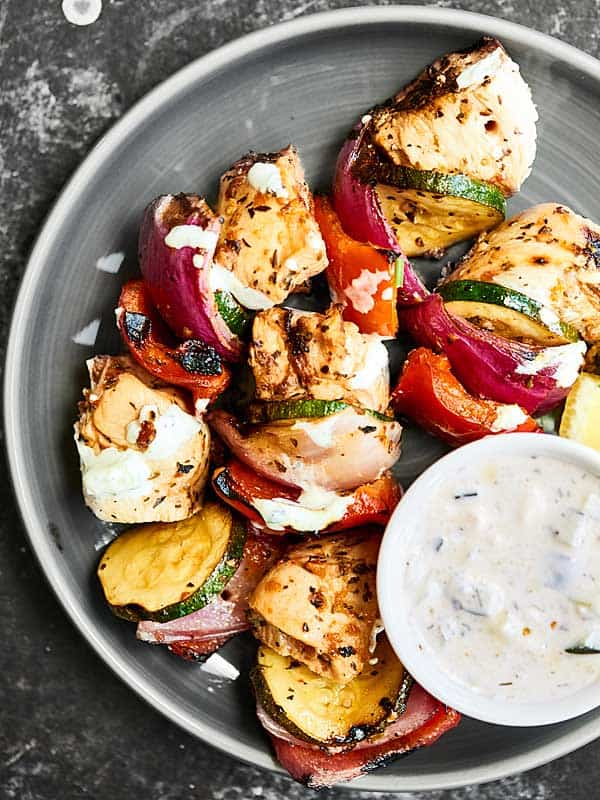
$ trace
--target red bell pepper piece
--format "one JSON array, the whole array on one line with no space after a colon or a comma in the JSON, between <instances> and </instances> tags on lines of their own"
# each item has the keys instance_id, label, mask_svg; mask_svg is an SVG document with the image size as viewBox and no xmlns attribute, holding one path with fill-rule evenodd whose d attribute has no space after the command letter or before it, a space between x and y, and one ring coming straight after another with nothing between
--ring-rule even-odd
<instances>
[{"instance_id":1,"label":"red bell pepper piece","mask_svg":"<svg viewBox=\"0 0 600 800\"><path fill-rule=\"evenodd\" d=\"M395 267L398 255L390 251L378 249L368 244L359 242L346 234L328 198L320 196L315 198L315 215L325 242L329 263L326 274L333 300L344 305L343 318L355 323L363 333L376 333L382 336L394 337L398 330L398 316L396 307L397 291L395 276Z\"/></svg>"},{"instance_id":2,"label":"red bell pepper piece","mask_svg":"<svg viewBox=\"0 0 600 800\"><path fill-rule=\"evenodd\" d=\"M231 374L214 348L201 340L191 339L182 342L175 341L152 304L148 290L143 280L131 280L124 285L121 292L117 314L118 325L124 341L134 359L151 374L167 383L193 391L194 401L200 398L214 399L224 391L230 381Z\"/></svg>"},{"instance_id":3,"label":"red bell pepper piece","mask_svg":"<svg viewBox=\"0 0 600 800\"><path fill-rule=\"evenodd\" d=\"M539 430L535 421L528 415L518 426L502 428L499 424L499 414L509 406L494 401L478 398L469 394L452 372L449 360L445 355L439 355L426 348L417 348L409 353L398 383L391 396L391 403L394 409L417 423L427 431L455 447L474 441L488 435L511 431L534 432Z\"/></svg>"},{"instance_id":4,"label":"red bell pepper piece","mask_svg":"<svg viewBox=\"0 0 600 800\"><path fill-rule=\"evenodd\" d=\"M253 504L255 499L269 499L280 498L296 502L301 494L301 490L282 485L256 474L250 467L236 459L232 459L224 466L215 471L212 482L217 495L260 528L267 530L263 518ZM342 518L329 526L327 532L339 531L367 524L386 525L403 492L390 473L387 473L376 481L358 487L353 493L353 500ZM287 531L268 531L272 533L281 534Z\"/></svg>"}]
</instances>

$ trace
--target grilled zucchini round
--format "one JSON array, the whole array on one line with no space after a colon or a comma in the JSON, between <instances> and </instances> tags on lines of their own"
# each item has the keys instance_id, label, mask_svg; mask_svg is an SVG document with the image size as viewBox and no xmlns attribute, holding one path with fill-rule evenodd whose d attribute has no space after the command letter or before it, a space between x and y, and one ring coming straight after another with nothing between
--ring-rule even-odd
<instances>
[{"instance_id":1,"label":"grilled zucchini round","mask_svg":"<svg viewBox=\"0 0 600 800\"><path fill-rule=\"evenodd\" d=\"M493 282L466 280L444 282L436 291L443 299L448 312L466 319L479 327L489 330L504 337L542 346L550 346L567 344L579 341L578 331L573 327L561 321L553 311L535 300L520 292Z\"/></svg>"},{"instance_id":2,"label":"grilled zucchini round","mask_svg":"<svg viewBox=\"0 0 600 800\"><path fill-rule=\"evenodd\" d=\"M484 231L494 228L504 220L506 212L506 201L502 192L496 186L476 180L461 174L445 174L386 164L386 173L378 176L381 182L376 185L377 195L383 212L394 232L402 250L409 257L427 254L439 255L452 244L472 238Z\"/></svg>"},{"instance_id":3,"label":"grilled zucchini round","mask_svg":"<svg viewBox=\"0 0 600 800\"><path fill-rule=\"evenodd\" d=\"M380 636L374 656L376 663L368 664L361 674L348 683L342 685L314 673L299 662L283 656L265 646L259 647L257 664L252 673L252 681L257 697L269 715L296 738L312 743L330 745L352 744L378 732L405 710L412 679L395 655L385 636Z\"/></svg>"},{"instance_id":4,"label":"grilled zucchini round","mask_svg":"<svg viewBox=\"0 0 600 800\"><path fill-rule=\"evenodd\" d=\"M147 524L129 529L108 546L101 559L97 573L107 601L115 615L131 621L150 620L164 622L187 615L205 606L222 591L237 569L242 557L246 533L245 526L227 507L216 503L210 503L194 516L180 522Z\"/></svg>"}]
</instances>

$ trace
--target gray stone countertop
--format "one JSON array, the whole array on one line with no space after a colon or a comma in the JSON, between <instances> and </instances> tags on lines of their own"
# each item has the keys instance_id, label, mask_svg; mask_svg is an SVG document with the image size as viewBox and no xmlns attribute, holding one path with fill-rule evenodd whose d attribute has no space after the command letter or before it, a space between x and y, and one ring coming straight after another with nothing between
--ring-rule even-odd
<instances>
[{"instance_id":1,"label":"gray stone countertop","mask_svg":"<svg viewBox=\"0 0 600 800\"><path fill-rule=\"evenodd\" d=\"M52 595L28 547L4 469L0 511L0 797L21 800L72 800L91 797L100 800L176 800L196 797L205 800L237 800L317 797L314 793L286 779L244 765L194 739L166 721L121 683L84 642ZM5 349L13 299L32 243L49 208L70 174L105 130L141 96L181 66L244 33L305 14L358 3L335 0L105 0L100 20L85 28L69 25L62 14L59 0L0 0L0 283L4 297L0 313L0 348ZM418 797L422 800L547 800L551 798L578 800L597 797L600 780L600 743L594 743L545 767L484 786L396 797ZM461 3L440 0L438 6L457 7L507 18L557 36L595 56L600 56L600 0L473 0ZM320 798L371 797L365 793L348 794L333 790L321 793Z\"/></svg>"}]
</instances>

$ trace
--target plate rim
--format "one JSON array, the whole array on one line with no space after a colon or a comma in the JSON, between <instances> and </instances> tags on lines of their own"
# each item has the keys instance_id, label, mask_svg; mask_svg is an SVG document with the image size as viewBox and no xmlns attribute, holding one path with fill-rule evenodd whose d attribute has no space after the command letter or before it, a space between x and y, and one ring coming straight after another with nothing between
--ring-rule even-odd
<instances>
[{"instance_id":1,"label":"plate rim","mask_svg":"<svg viewBox=\"0 0 600 800\"><path fill-rule=\"evenodd\" d=\"M271 755L239 741L178 708L178 704L154 688L152 680L138 674L127 658L115 652L86 618L60 572L56 549L42 519L36 514L34 496L22 455L23 433L18 423L19 399L18 395L20 355L24 340L24 328L36 288L37 278L44 268L54 239L87 183L119 144L138 131L148 113L190 87L205 80L229 62L290 39L337 28L386 23L421 23L478 32L485 31L499 38L511 38L525 45L532 45L585 73L600 85L600 61L575 47L552 36L508 20L464 10L426 6L397 6L355 7L310 14L244 35L194 60L157 85L140 99L99 139L60 192L44 221L28 259L13 308L6 353L3 394L3 419L6 436L6 450L13 492L29 542L43 574L61 605L77 629L107 666L139 696L168 719L204 742L248 764L287 775ZM430 775L394 776L389 773L363 777L358 783L339 785L340 789L390 793L447 789L495 780L545 764L584 746L600 736L600 719L585 722L576 730L562 735L558 740L535 747L527 753L504 758L489 764L453 771L441 770Z\"/></svg>"}]
</instances>

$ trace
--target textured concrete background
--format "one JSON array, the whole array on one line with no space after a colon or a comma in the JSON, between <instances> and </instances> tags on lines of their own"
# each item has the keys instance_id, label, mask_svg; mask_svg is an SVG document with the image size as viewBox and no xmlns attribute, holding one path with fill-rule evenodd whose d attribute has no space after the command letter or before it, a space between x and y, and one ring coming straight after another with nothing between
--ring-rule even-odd
<instances>
[{"instance_id":1,"label":"textured concrete background","mask_svg":"<svg viewBox=\"0 0 600 800\"><path fill-rule=\"evenodd\" d=\"M207 800L243 800L317 797L288 779L246 767L188 736L149 708L111 674L76 632L46 586L28 548L8 486L3 482L0 510L0 798L26 800L72 800L76 798L166 800L197 797ZM357 3L320 0L240 0L105 0L101 18L91 26L79 29L65 22L58 0L0 0L0 279L3 301L0 311L0 349L4 352L13 298L33 239L59 190L102 132L142 95L187 62L244 33L308 13ZM482 787L395 797L418 797L422 800L539 800L596 798L600 773L599 742L543 768ZM462 8L503 17L557 36L599 57L600 0L476 0L460 3L442 0L440 6ZM335 790L318 795L325 799L349 797Z\"/></svg>"}]
</instances>

